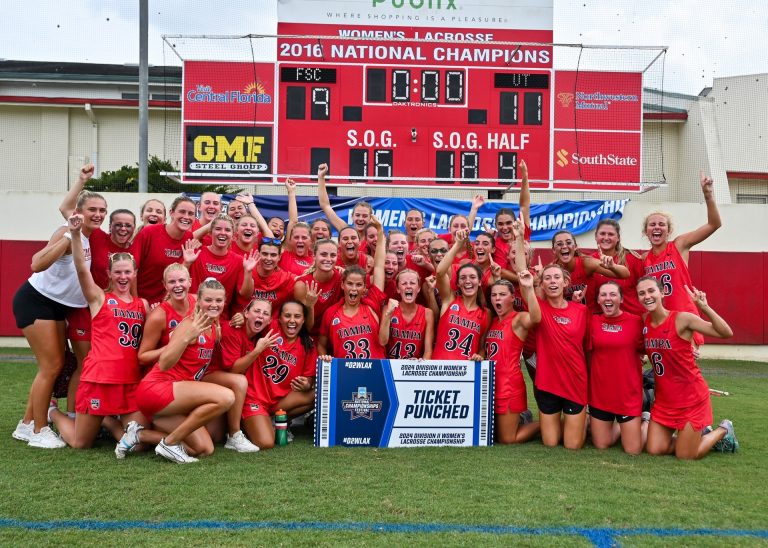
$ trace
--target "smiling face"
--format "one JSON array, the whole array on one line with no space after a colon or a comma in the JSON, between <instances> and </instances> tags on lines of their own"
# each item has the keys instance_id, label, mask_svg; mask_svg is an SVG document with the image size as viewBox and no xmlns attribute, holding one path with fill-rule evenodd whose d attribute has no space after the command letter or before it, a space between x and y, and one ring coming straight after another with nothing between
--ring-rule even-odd
<instances>
[{"instance_id":1,"label":"smiling face","mask_svg":"<svg viewBox=\"0 0 768 548\"><path fill-rule=\"evenodd\" d=\"M122 247L127 247L134 232L135 228L135 221L133 215L126 213L114 213L111 218L109 228L110 237L114 243Z\"/></svg>"},{"instance_id":2,"label":"smiling face","mask_svg":"<svg viewBox=\"0 0 768 548\"><path fill-rule=\"evenodd\" d=\"M130 293L131 283L136 277L137 272L132 261L128 260L119 260L112 263L109 273L109 278L111 286L118 294L126 294Z\"/></svg>"},{"instance_id":3,"label":"smiling face","mask_svg":"<svg viewBox=\"0 0 768 548\"><path fill-rule=\"evenodd\" d=\"M257 266L259 272L263 277L274 271L278 266L280 258L280 247L265 244L260 246L259 251L260 260Z\"/></svg>"},{"instance_id":4,"label":"smiling face","mask_svg":"<svg viewBox=\"0 0 768 548\"><path fill-rule=\"evenodd\" d=\"M397 292L403 303L411 304L415 302L420 289L420 279L417 273L409 271L406 271L397 276Z\"/></svg>"},{"instance_id":5,"label":"smiling face","mask_svg":"<svg viewBox=\"0 0 768 548\"><path fill-rule=\"evenodd\" d=\"M352 306L359 305L365 289L365 282L364 275L356 273L350 273L342 282L342 290L344 294L345 302L347 305Z\"/></svg>"},{"instance_id":6,"label":"smiling face","mask_svg":"<svg viewBox=\"0 0 768 548\"><path fill-rule=\"evenodd\" d=\"M435 233L430 231L424 231L419 234L416 239L416 247L418 252L426 257L429 255L429 247L432 241L436 239Z\"/></svg>"},{"instance_id":7,"label":"smiling face","mask_svg":"<svg viewBox=\"0 0 768 548\"><path fill-rule=\"evenodd\" d=\"M328 272L332 272L336 265L338 254L338 249L335 243L328 241L317 246L314 263L317 270L328 273Z\"/></svg>"},{"instance_id":8,"label":"smiling face","mask_svg":"<svg viewBox=\"0 0 768 548\"><path fill-rule=\"evenodd\" d=\"M342 229L339 238L339 250L342 255L348 262L352 262L357 258L360 241L359 237L355 229L350 227Z\"/></svg>"},{"instance_id":9,"label":"smiling face","mask_svg":"<svg viewBox=\"0 0 768 548\"><path fill-rule=\"evenodd\" d=\"M215 319L219 317L223 311L226 301L226 292L222 289L217 289L203 288L200 293L198 299L198 305L201 311L210 318Z\"/></svg>"},{"instance_id":10,"label":"smiling face","mask_svg":"<svg viewBox=\"0 0 768 548\"><path fill-rule=\"evenodd\" d=\"M602 224L598 226L595 235L595 239L600 251L604 254L612 256L616 251L617 246L620 240L618 232L615 227L609 224Z\"/></svg>"},{"instance_id":11,"label":"smiling face","mask_svg":"<svg viewBox=\"0 0 768 548\"><path fill-rule=\"evenodd\" d=\"M311 236L313 242L318 240L327 239L331 239L331 233L329 225L324 221L320 220L312 223L310 232Z\"/></svg>"},{"instance_id":12,"label":"smiling face","mask_svg":"<svg viewBox=\"0 0 768 548\"><path fill-rule=\"evenodd\" d=\"M249 337L260 333L270 325L271 317L271 303L261 300L253 300L244 312L245 322Z\"/></svg>"},{"instance_id":13,"label":"smiling face","mask_svg":"<svg viewBox=\"0 0 768 548\"><path fill-rule=\"evenodd\" d=\"M485 234L481 234L476 237L474 244L474 250L476 258L476 262L480 265L489 265L494 251L494 243L491 237Z\"/></svg>"},{"instance_id":14,"label":"smiling face","mask_svg":"<svg viewBox=\"0 0 768 548\"><path fill-rule=\"evenodd\" d=\"M92 230L98 229L102 224L106 217L107 213L107 206L105 201L101 198L88 198L76 211L84 216L83 227Z\"/></svg>"},{"instance_id":15,"label":"smiling face","mask_svg":"<svg viewBox=\"0 0 768 548\"><path fill-rule=\"evenodd\" d=\"M236 220L247 214L247 210L245 204L237 200L233 200L228 203L227 209L227 215Z\"/></svg>"},{"instance_id":16,"label":"smiling face","mask_svg":"<svg viewBox=\"0 0 768 548\"><path fill-rule=\"evenodd\" d=\"M366 206L358 205L353 209L352 218L352 222L354 227L358 232L362 232L369 223L371 216L371 210Z\"/></svg>"},{"instance_id":17,"label":"smiling face","mask_svg":"<svg viewBox=\"0 0 768 548\"><path fill-rule=\"evenodd\" d=\"M409 210L406 216L405 223L405 227L409 238L414 239L417 232L423 228L423 218L421 212L416 210Z\"/></svg>"},{"instance_id":18,"label":"smiling face","mask_svg":"<svg viewBox=\"0 0 768 548\"><path fill-rule=\"evenodd\" d=\"M568 264L575 258L575 254L577 247L574 237L569 233L565 232L555 235L553 243L553 250L556 260L562 264Z\"/></svg>"},{"instance_id":19,"label":"smiling face","mask_svg":"<svg viewBox=\"0 0 768 548\"><path fill-rule=\"evenodd\" d=\"M665 245L668 240L670 232L670 224L667 216L660 214L652 214L647 218L645 226L645 234L649 240L652 246L658 246Z\"/></svg>"},{"instance_id":20,"label":"smiling face","mask_svg":"<svg viewBox=\"0 0 768 548\"><path fill-rule=\"evenodd\" d=\"M499 234L504 241L510 241L514 239L513 225L514 219L512 215L506 214L501 214L497 216L495 223L496 227Z\"/></svg>"},{"instance_id":21,"label":"smiling face","mask_svg":"<svg viewBox=\"0 0 768 548\"><path fill-rule=\"evenodd\" d=\"M195 217L195 206L193 202L184 200L180 202L176 205L175 209L171 210L171 218L170 225L182 232L186 232L192 228Z\"/></svg>"},{"instance_id":22,"label":"smiling face","mask_svg":"<svg viewBox=\"0 0 768 548\"><path fill-rule=\"evenodd\" d=\"M290 240L294 251L298 256L303 257L309 254L310 246L310 233L308 229L302 226L292 228Z\"/></svg>"},{"instance_id":23,"label":"smiling face","mask_svg":"<svg viewBox=\"0 0 768 548\"><path fill-rule=\"evenodd\" d=\"M164 224L166 219L166 212L165 205L158 200L149 200L144 205L141 212L141 222L144 224Z\"/></svg>"},{"instance_id":24,"label":"smiling face","mask_svg":"<svg viewBox=\"0 0 768 548\"><path fill-rule=\"evenodd\" d=\"M384 267L385 277L386 281L390 281L395 277L399 270L398 258L396 254L390 252L386 254L385 258Z\"/></svg>"},{"instance_id":25,"label":"smiling face","mask_svg":"<svg viewBox=\"0 0 768 548\"><path fill-rule=\"evenodd\" d=\"M239 243L243 244L243 247L247 247L254 242L258 234L258 225L255 219L249 216L245 216L238 220L236 228L236 238Z\"/></svg>"},{"instance_id":26,"label":"smiling face","mask_svg":"<svg viewBox=\"0 0 768 548\"><path fill-rule=\"evenodd\" d=\"M285 225L284 220L274 217L273 217L267 223L275 238L282 239L284 235Z\"/></svg>"},{"instance_id":27,"label":"smiling face","mask_svg":"<svg viewBox=\"0 0 768 548\"><path fill-rule=\"evenodd\" d=\"M436 266L440 263L447 252L448 252L449 248L448 243L441 239L437 238L431 242L429 246L429 256L433 264Z\"/></svg>"},{"instance_id":28,"label":"smiling face","mask_svg":"<svg viewBox=\"0 0 768 548\"><path fill-rule=\"evenodd\" d=\"M213 221L211 232L212 244L214 248L225 252L229 247L232 241L233 235L233 230L231 222L229 222L223 219Z\"/></svg>"},{"instance_id":29,"label":"smiling face","mask_svg":"<svg viewBox=\"0 0 768 548\"><path fill-rule=\"evenodd\" d=\"M390 234L388 252L392 253L396 256L398 264L402 266L405 264L406 255L408 251L408 243L406 235L401 233Z\"/></svg>"},{"instance_id":30,"label":"smiling face","mask_svg":"<svg viewBox=\"0 0 768 548\"><path fill-rule=\"evenodd\" d=\"M460 291L462 296L467 297L472 297L476 296L480 285L480 278L475 268L468 266L462 266L457 272L457 286Z\"/></svg>"},{"instance_id":31,"label":"smiling face","mask_svg":"<svg viewBox=\"0 0 768 548\"><path fill-rule=\"evenodd\" d=\"M305 320L304 315L303 308L299 303L291 302L283 304L278 320L283 332L289 341L291 342L297 338Z\"/></svg>"},{"instance_id":32,"label":"smiling face","mask_svg":"<svg viewBox=\"0 0 768 548\"><path fill-rule=\"evenodd\" d=\"M597 301L605 317L615 317L621 314L620 306L623 301L620 288L614 283L604 283L599 289Z\"/></svg>"},{"instance_id":33,"label":"smiling face","mask_svg":"<svg viewBox=\"0 0 768 548\"><path fill-rule=\"evenodd\" d=\"M208 223L214 219L221 212L222 208L221 198L218 194L211 192L206 192L201 195L199 206L200 214L200 221L203 225Z\"/></svg>"},{"instance_id":34,"label":"smiling face","mask_svg":"<svg viewBox=\"0 0 768 548\"><path fill-rule=\"evenodd\" d=\"M637 289L638 299L648 312L652 312L663 305L663 294L656 280L652 279L643 279L638 282L636 289Z\"/></svg>"},{"instance_id":35,"label":"smiling face","mask_svg":"<svg viewBox=\"0 0 768 548\"><path fill-rule=\"evenodd\" d=\"M514 301L514 295L509 285L503 284L496 284L491 287L490 297L491 305L499 317L504 317L513 309Z\"/></svg>"},{"instance_id":36,"label":"smiling face","mask_svg":"<svg viewBox=\"0 0 768 548\"><path fill-rule=\"evenodd\" d=\"M455 236L456 232L460 230L468 230L469 227L467 218L462 215L456 215L451 221L449 228L449 233L453 236Z\"/></svg>"},{"instance_id":37,"label":"smiling face","mask_svg":"<svg viewBox=\"0 0 768 548\"><path fill-rule=\"evenodd\" d=\"M366 229L365 235L368 249L370 253L374 252L378 242L378 228L370 224Z\"/></svg>"},{"instance_id":38,"label":"smiling face","mask_svg":"<svg viewBox=\"0 0 768 548\"><path fill-rule=\"evenodd\" d=\"M560 267L548 267L543 270L541 276L541 286L546 297L551 299L558 298L563 296L564 290L568 283L563 271Z\"/></svg>"},{"instance_id":39,"label":"smiling face","mask_svg":"<svg viewBox=\"0 0 768 548\"><path fill-rule=\"evenodd\" d=\"M164 286L169 295L169 299L172 301L183 301L187 299L188 293L191 286L191 280L188 272L183 268L175 268L167 271L164 278Z\"/></svg>"}]
</instances>

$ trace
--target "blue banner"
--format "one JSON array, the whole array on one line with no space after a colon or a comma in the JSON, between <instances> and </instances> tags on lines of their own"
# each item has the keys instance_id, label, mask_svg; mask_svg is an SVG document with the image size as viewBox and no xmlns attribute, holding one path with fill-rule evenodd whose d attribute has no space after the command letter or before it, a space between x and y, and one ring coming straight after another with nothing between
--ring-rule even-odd
<instances>
[{"instance_id":1,"label":"blue banner","mask_svg":"<svg viewBox=\"0 0 768 548\"><path fill-rule=\"evenodd\" d=\"M456 214L468 215L472 202L445 199L409 198L359 198L330 196L331 205L340 217L350 223L353 207L362 200L370 203L385 229L403 228L407 212L412 209L423 211L426 226L439 234L448 232L450 218ZM549 240L560 230L567 230L575 234L581 234L594 230L601 219L620 220L628 199L612 200L561 201L531 205L532 241ZM496 213L503 208L512 209L517 216L519 209L517 203L487 202L479 209L473 228L473 237L482 231L483 223L493 227ZM284 219L287 215L287 196L255 196L257 205L265 218L276 216ZM300 219L308 222L324 215L315 196L298 196L297 201ZM227 204L234 195L225 195L221 198ZM189 194L196 201L200 194Z\"/></svg>"},{"instance_id":2,"label":"blue banner","mask_svg":"<svg viewBox=\"0 0 768 548\"><path fill-rule=\"evenodd\" d=\"M316 395L315 445L319 447L346 446L390 447L459 446L488 446L493 444L494 399L494 367L491 361L350 360L334 359L330 362L318 362Z\"/></svg>"}]
</instances>

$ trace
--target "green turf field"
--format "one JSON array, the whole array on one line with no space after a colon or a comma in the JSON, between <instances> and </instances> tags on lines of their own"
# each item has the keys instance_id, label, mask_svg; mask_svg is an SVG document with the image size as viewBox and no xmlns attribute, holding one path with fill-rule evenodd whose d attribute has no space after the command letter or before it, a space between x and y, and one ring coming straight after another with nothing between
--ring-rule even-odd
<instances>
[{"instance_id":1,"label":"green turf field","mask_svg":"<svg viewBox=\"0 0 768 548\"><path fill-rule=\"evenodd\" d=\"M9 436L23 411L28 388L35 371L34 363L24 359L1 362L0 407L0 544L171 545L181 542L197 545L435 544L448 545L639 545L748 546L768 542L768 437L767 421L768 364L740 362L705 362L702 367L711 387L730 392L731 396L713 398L716 422L725 417L733 419L741 447L739 454L713 454L699 462L682 462L670 457L627 456L618 448L600 452L589 446L578 452L545 448L539 443L488 448L314 449L309 431L299 429L291 446L248 456L217 448L216 454L195 465L178 466L150 454L132 455L122 463L115 460L112 441L89 451L32 449ZM761 536L692 536L673 529L755 531ZM132 530L125 521L145 521ZM49 531L33 530L29 527L55 527ZM58 520L76 520L67 527Z\"/></svg>"}]
</instances>

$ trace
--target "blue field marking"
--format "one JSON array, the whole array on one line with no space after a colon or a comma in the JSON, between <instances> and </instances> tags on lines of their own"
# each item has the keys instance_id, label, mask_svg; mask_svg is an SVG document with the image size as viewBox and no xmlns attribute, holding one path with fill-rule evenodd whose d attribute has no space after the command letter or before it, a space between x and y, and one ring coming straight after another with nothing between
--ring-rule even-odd
<instances>
[{"instance_id":1,"label":"blue field marking","mask_svg":"<svg viewBox=\"0 0 768 548\"><path fill-rule=\"evenodd\" d=\"M678 537L687 536L734 537L752 537L768 539L768 530L721 529L707 528L693 529L671 528L644 528L528 527L426 523L328 522L224 521L209 520L187 521L120 521L74 520L32 521L11 519L0 519L0 529L14 528L40 531L65 530L105 531L141 529L152 531L175 530L201 530L234 531L272 529L292 531L312 530L323 531L390 533L467 533L501 535L552 536L581 536L600 548L618 545L617 537L628 536Z\"/></svg>"}]
</instances>

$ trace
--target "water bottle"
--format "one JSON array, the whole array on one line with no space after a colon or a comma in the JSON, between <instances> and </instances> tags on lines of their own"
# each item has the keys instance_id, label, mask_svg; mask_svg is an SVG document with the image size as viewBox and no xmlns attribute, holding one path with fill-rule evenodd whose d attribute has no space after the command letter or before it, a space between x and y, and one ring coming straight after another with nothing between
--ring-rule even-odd
<instances>
[{"instance_id":1,"label":"water bottle","mask_svg":"<svg viewBox=\"0 0 768 548\"><path fill-rule=\"evenodd\" d=\"M288 428L288 420L287 413L281 409L276 411L275 416L275 444L278 446L286 446L288 443L288 438L287 434Z\"/></svg>"}]
</instances>

